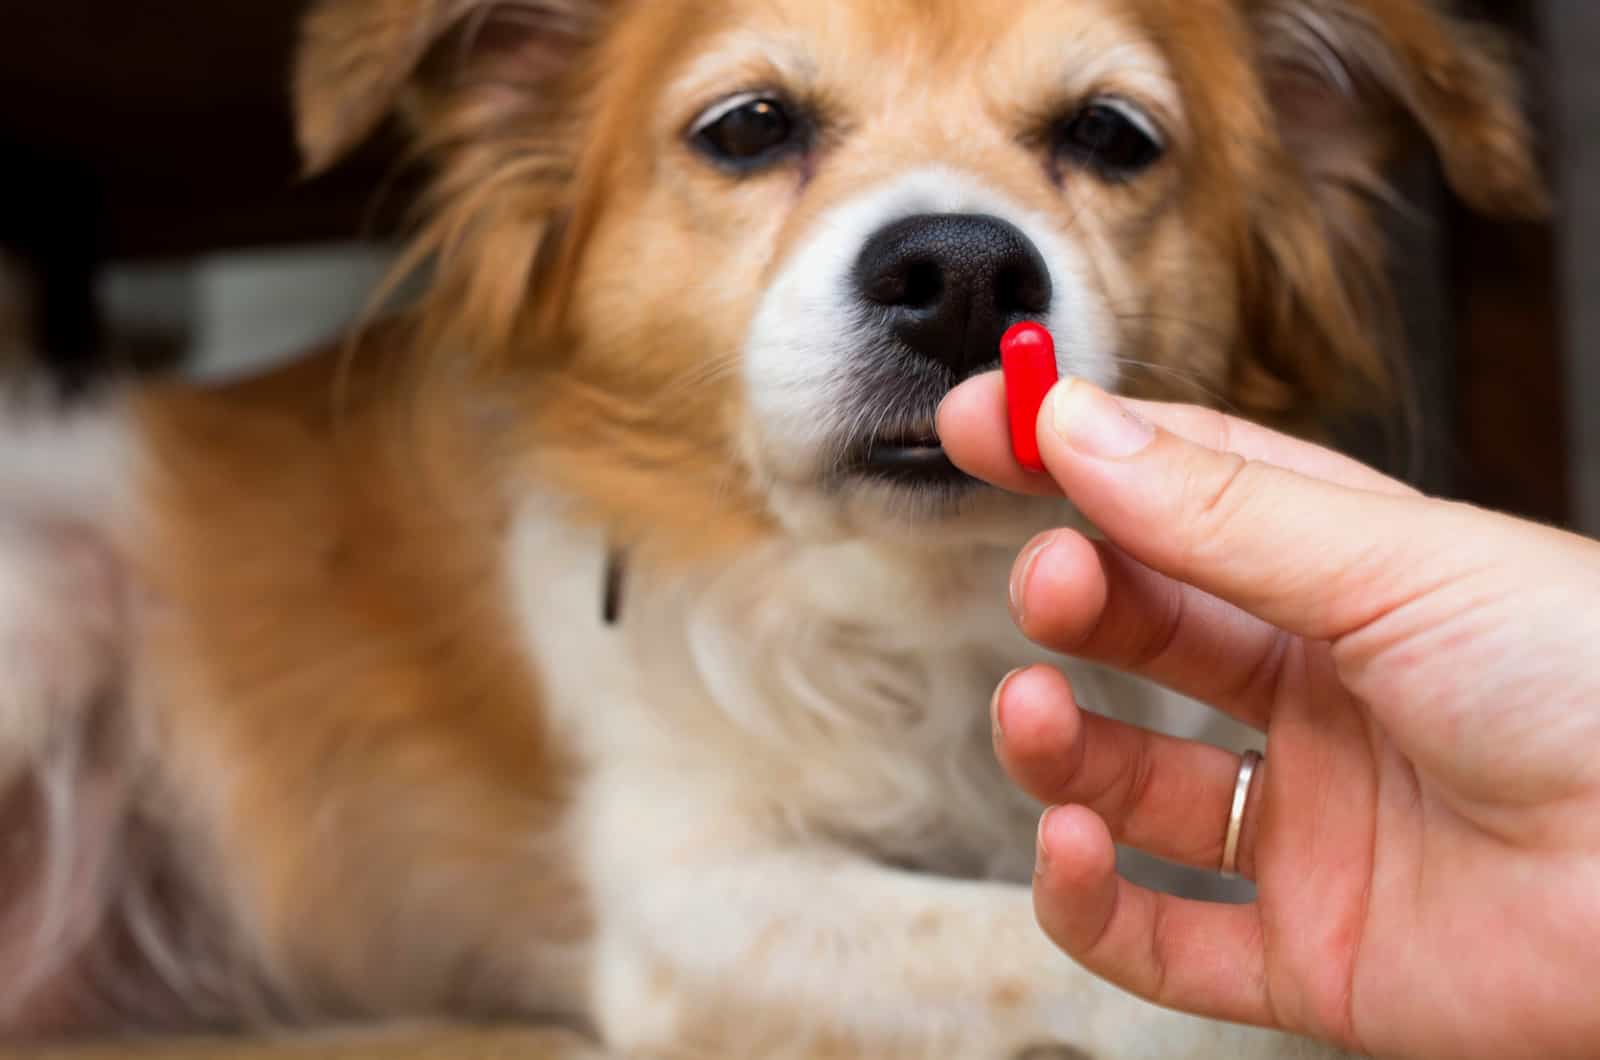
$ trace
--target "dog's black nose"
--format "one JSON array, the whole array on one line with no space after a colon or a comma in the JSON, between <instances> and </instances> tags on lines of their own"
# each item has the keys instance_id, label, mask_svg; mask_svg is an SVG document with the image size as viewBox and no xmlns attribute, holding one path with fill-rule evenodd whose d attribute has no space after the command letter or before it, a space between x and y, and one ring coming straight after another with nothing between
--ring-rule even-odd
<instances>
[{"instance_id":1,"label":"dog's black nose","mask_svg":"<svg viewBox=\"0 0 1600 1060\"><path fill-rule=\"evenodd\" d=\"M1047 265L1032 242L1013 225L992 216L948 214L910 217L887 226L869 240L856 264L855 277L861 295L870 306L883 310L892 333L915 352L949 368L961 379L998 360L999 342L1010 325L1046 314L1051 304L1052 286Z\"/></svg>"}]
</instances>

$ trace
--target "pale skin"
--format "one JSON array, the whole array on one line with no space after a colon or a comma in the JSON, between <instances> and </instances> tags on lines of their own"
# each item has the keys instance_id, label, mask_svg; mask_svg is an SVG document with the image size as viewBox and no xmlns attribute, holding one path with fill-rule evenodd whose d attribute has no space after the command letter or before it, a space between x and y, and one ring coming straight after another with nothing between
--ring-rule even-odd
<instances>
[{"instance_id":1,"label":"pale skin","mask_svg":"<svg viewBox=\"0 0 1600 1060\"><path fill-rule=\"evenodd\" d=\"M1115 874L1114 840L1190 865L1217 869L1239 761L1232 753L1148 733L1080 710L1064 677L1042 666L1010 676L993 701L997 751L1014 781L1054 808L1042 819L1034 906L1053 940L1092 972L1152 1001L1197 1014L1281 1028L1382 1057L1596 1057L1600 1043L1600 543L1432 498L1330 452L1200 408L1117 401L1088 384L1066 380L1053 391L1038 425L1048 475L1025 473L1009 454L1001 380L986 375L954 391L941 411L940 434L956 463L1007 490L1066 494L1108 539L1097 543L1066 529L1041 536L1021 554L1013 575L1013 613L1026 635L1051 649L1135 671L1264 730L1267 750L1247 803L1238 868L1259 887L1252 906L1206 905L1144 891Z\"/></svg>"}]
</instances>

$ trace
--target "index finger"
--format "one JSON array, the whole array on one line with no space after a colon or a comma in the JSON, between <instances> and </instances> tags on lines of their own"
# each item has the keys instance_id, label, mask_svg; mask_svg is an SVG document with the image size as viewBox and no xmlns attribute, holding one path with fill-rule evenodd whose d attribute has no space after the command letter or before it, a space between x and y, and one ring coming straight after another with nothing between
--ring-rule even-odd
<instances>
[{"instance_id":1,"label":"index finger","mask_svg":"<svg viewBox=\"0 0 1600 1060\"><path fill-rule=\"evenodd\" d=\"M1333 451L1202 406L1131 400L1122 401L1158 427L1198 445L1354 489L1398 496L1417 496L1414 488ZM938 435L952 461L973 476L1009 491L1040 496L1061 496L1061 489L1049 475L1030 473L1018 465L1011 451L1003 376L995 371L964 382L947 396L938 415Z\"/></svg>"}]
</instances>

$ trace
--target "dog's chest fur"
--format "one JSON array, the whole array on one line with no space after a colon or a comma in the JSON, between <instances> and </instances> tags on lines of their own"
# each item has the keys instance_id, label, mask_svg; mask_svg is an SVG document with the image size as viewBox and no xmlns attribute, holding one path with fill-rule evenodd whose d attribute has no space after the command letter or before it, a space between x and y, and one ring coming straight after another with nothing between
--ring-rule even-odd
<instances>
[{"instance_id":1,"label":"dog's chest fur","mask_svg":"<svg viewBox=\"0 0 1600 1060\"><path fill-rule=\"evenodd\" d=\"M608 628L601 618L604 542L566 527L548 507L525 508L511 547L511 582L553 720L564 741L577 748L589 780L579 804L624 799L672 806L690 827L684 843L716 843L713 833L731 829L833 841L885 861L949 875L1026 879L1031 869L1037 806L1008 783L995 760L987 702L1008 669L1047 657L1017 634L1005 608L1010 550L978 549L909 552L890 544L772 545L722 568L666 581L630 570L620 624ZM1086 666L1068 666L1081 702L1137 721L1172 721L1170 698L1139 683Z\"/></svg>"}]
</instances>

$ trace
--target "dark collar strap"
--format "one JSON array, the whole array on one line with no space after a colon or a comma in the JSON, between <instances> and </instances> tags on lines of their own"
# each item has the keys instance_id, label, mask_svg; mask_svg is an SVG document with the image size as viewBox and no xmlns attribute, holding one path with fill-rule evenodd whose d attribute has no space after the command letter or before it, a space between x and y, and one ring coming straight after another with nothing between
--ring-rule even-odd
<instances>
[{"instance_id":1,"label":"dark collar strap","mask_svg":"<svg viewBox=\"0 0 1600 1060\"><path fill-rule=\"evenodd\" d=\"M626 576L626 556L624 551L615 547L608 549L602 584L602 618L606 626L616 626L620 619Z\"/></svg>"}]
</instances>

